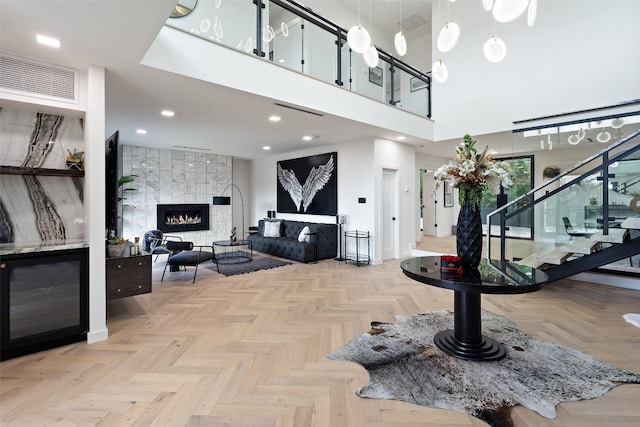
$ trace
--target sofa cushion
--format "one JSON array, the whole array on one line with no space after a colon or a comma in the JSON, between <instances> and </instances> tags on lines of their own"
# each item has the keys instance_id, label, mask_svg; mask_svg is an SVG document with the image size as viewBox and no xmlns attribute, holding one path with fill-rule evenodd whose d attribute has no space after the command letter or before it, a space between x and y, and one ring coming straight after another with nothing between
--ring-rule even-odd
<instances>
[{"instance_id":1,"label":"sofa cushion","mask_svg":"<svg viewBox=\"0 0 640 427\"><path fill-rule=\"evenodd\" d=\"M281 222L279 221L265 221L264 226L264 237L268 237L277 238L281 237Z\"/></svg>"},{"instance_id":2,"label":"sofa cushion","mask_svg":"<svg viewBox=\"0 0 640 427\"><path fill-rule=\"evenodd\" d=\"M309 242L311 241L310 230L309 226L304 226L300 232L298 236L298 241L301 242Z\"/></svg>"}]
</instances>

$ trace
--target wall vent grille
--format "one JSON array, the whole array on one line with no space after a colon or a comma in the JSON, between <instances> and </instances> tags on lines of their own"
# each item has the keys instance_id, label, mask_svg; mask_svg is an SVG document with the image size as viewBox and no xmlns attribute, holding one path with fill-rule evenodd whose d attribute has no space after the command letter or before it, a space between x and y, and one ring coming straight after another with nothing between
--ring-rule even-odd
<instances>
[{"instance_id":1,"label":"wall vent grille","mask_svg":"<svg viewBox=\"0 0 640 427\"><path fill-rule=\"evenodd\" d=\"M77 72L74 70L50 65L15 57L0 55L0 88L20 93L35 95L39 95L43 97L76 102L77 100Z\"/></svg>"}]
</instances>

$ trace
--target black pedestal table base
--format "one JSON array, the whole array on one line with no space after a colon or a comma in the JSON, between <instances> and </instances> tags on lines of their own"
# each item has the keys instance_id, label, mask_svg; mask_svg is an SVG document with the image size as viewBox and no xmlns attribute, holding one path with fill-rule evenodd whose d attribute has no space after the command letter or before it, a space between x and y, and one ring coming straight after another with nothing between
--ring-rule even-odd
<instances>
[{"instance_id":1,"label":"black pedestal table base","mask_svg":"<svg viewBox=\"0 0 640 427\"><path fill-rule=\"evenodd\" d=\"M454 329L442 331L435 335L434 342L441 350L450 355L461 359L475 361L496 361L505 357L506 351L503 345L491 338L481 335L481 294L454 291Z\"/></svg>"}]
</instances>

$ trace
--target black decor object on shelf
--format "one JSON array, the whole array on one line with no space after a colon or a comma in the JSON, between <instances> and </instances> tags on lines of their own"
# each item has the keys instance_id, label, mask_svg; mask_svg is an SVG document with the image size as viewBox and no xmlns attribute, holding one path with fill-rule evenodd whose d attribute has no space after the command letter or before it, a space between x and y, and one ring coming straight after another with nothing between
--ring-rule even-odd
<instances>
[{"instance_id":1,"label":"black decor object on shelf","mask_svg":"<svg viewBox=\"0 0 640 427\"><path fill-rule=\"evenodd\" d=\"M464 205L461 207L458 218L456 234L456 239L457 255L461 257L463 267L477 268L480 262L482 251L482 224L479 207L475 209L470 199L470 190L465 190L464 201Z\"/></svg>"}]
</instances>

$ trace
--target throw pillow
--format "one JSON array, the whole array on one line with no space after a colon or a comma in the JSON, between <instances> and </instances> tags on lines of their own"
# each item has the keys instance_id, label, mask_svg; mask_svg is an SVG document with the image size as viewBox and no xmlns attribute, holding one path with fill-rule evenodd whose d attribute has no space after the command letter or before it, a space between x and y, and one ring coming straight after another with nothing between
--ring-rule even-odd
<instances>
[{"instance_id":1,"label":"throw pillow","mask_svg":"<svg viewBox=\"0 0 640 427\"><path fill-rule=\"evenodd\" d=\"M310 230L309 226L308 226L303 227L303 228L298 236L298 241L301 242L310 242L310 236L311 238L310 234L309 236Z\"/></svg>"},{"instance_id":2,"label":"throw pillow","mask_svg":"<svg viewBox=\"0 0 640 427\"><path fill-rule=\"evenodd\" d=\"M280 229L281 229L280 221L265 221L264 224L264 237L281 237Z\"/></svg>"}]
</instances>

